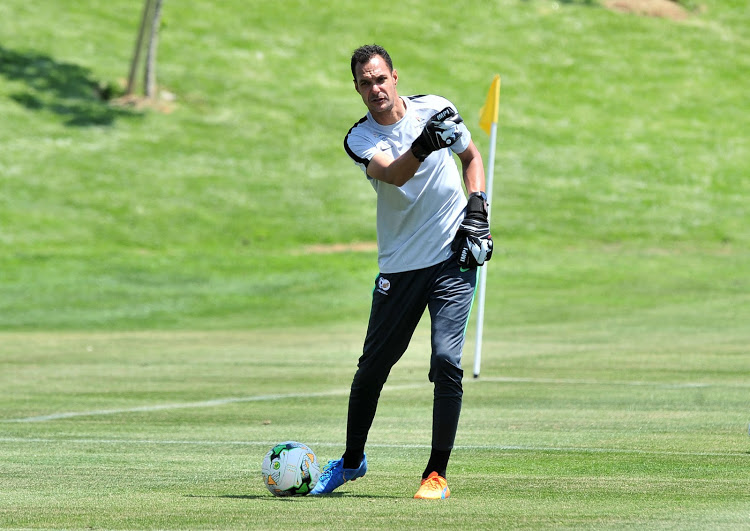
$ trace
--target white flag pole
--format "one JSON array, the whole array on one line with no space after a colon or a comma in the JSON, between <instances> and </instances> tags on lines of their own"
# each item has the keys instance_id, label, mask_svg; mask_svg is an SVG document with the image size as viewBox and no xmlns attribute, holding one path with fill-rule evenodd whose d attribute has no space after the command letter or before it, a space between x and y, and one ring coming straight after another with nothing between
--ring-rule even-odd
<instances>
[{"instance_id":1,"label":"white flag pole","mask_svg":"<svg viewBox=\"0 0 750 531\"><path fill-rule=\"evenodd\" d=\"M478 379L480 372L485 303L486 281L488 261L480 268L478 292L477 322L473 376ZM493 185L494 167L496 146L497 122L493 121L491 125L489 159L487 176L486 181L486 192L488 199L488 220L490 220Z\"/></svg>"}]
</instances>

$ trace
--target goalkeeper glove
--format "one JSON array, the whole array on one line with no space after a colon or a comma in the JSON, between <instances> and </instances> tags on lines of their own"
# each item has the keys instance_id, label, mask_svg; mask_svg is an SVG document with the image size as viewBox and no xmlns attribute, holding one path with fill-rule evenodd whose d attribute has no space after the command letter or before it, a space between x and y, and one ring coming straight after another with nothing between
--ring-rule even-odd
<instances>
[{"instance_id":1,"label":"goalkeeper glove","mask_svg":"<svg viewBox=\"0 0 750 531\"><path fill-rule=\"evenodd\" d=\"M437 150L454 145L462 135L462 131L457 126L464 121L455 110L450 107L446 108L432 116L425 125L421 133L413 143L410 150L421 163L426 159L428 155Z\"/></svg>"},{"instance_id":2,"label":"goalkeeper glove","mask_svg":"<svg viewBox=\"0 0 750 531\"><path fill-rule=\"evenodd\" d=\"M456 253L459 265L463 268L475 268L482 265L491 259L493 248L493 242L490 232L486 194L482 192L476 192L469 196L465 217L458 229L456 236L452 244L452 250Z\"/></svg>"}]
</instances>

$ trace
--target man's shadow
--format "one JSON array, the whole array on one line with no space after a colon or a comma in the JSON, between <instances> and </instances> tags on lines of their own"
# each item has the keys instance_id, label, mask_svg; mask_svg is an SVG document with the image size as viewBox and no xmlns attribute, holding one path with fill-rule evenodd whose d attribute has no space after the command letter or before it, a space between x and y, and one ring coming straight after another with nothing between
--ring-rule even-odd
<instances>
[{"instance_id":1,"label":"man's shadow","mask_svg":"<svg viewBox=\"0 0 750 531\"><path fill-rule=\"evenodd\" d=\"M20 81L26 86L11 94L10 98L30 110L49 111L60 116L68 126L93 126L112 125L118 117L129 118L143 116L132 108L113 106L109 100L114 97L112 85L100 82L94 78L90 70L75 64L58 61L48 55L32 52L16 52L0 45L0 75L11 81Z\"/></svg>"}]
</instances>

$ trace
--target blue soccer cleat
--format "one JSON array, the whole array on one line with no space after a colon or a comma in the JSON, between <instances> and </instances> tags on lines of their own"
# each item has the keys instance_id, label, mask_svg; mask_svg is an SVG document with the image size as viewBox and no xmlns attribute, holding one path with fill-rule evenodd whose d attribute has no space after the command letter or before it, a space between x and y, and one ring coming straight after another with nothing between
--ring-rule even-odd
<instances>
[{"instance_id":1,"label":"blue soccer cleat","mask_svg":"<svg viewBox=\"0 0 750 531\"><path fill-rule=\"evenodd\" d=\"M365 454L359 467L355 469L348 469L343 467L343 458L336 460L331 460L325 465L321 474L316 484L309 494L313 496L330 493L348 481L352 481L364 476L367 470L367 461Z\"/></svg>"}]
</instances>

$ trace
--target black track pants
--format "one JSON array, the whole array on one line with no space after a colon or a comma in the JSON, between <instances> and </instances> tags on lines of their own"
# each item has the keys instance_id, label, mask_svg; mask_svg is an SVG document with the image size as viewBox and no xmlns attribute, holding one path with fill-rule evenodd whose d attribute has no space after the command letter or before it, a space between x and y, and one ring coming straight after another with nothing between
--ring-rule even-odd
<instances>
[{"instance_id":1,"label":"black track pants","mask_svg":"<svg viewBox=\"0 0 750 531\"><path fill-rule=\"evenodd\" d=\"M406 351L415 329L426 307L430 312L432 349L430 363L429 378L434 384L434 398L432 432L432 449L449 450L453 448L461 407L463 390L461 360L466 328L470 314L477 278L477 270L461 271L454 257L442 263L425 269L398 273L380 274L376 280L369 323L363 350L351 387L347 426L347 452L358 453L364 450L369 430L373 421L381 391L393 366Z\"/></svg>"}]
</instances>

